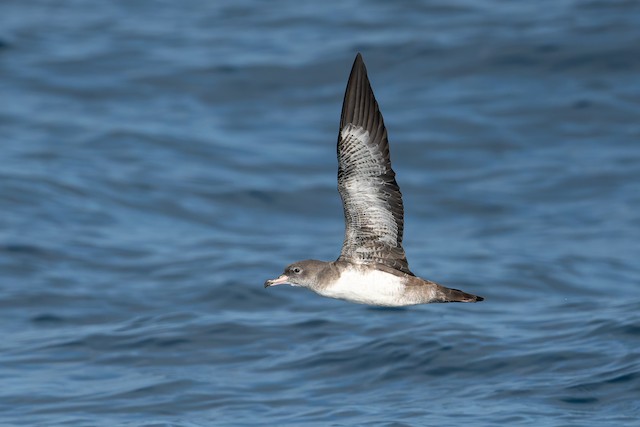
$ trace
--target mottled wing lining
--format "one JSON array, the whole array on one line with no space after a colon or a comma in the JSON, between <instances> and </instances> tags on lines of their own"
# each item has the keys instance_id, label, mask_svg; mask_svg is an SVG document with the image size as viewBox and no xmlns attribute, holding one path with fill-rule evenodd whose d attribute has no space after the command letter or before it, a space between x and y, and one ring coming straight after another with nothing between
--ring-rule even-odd
<instances>
[{"instance_id":1,"label":"mottled wing lining","mask_svg":"<svg viewBox=\"0 0 640 427\"><path fill-rule=\"evenodd\" d=\"M386 129L380 112L372 91L361 56L357 55L347 86L342 112L340 132L338 140L338 187L343 203L345 218L345 237L341 254L339 260L365 264L382 264L411 275L402 245L403 231L403 205L400 191L395 179L395 174L391 167Z\"/></svg>"}]
</instances>

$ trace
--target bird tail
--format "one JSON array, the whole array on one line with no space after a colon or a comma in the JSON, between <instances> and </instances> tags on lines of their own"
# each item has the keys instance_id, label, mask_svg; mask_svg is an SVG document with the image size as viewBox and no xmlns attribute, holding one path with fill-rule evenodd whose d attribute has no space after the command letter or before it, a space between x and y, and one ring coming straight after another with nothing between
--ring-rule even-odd
<instances>
[{"instance_id":1,"label":"bird tail","mask_svg":"<svg viewBox=\"0 0 640 427\"><path fill-rule=\"evenodd\" d=\"M441 286L440 289L442 297L443 297L442 302L479 302L485 299L482 297L467 293L457 289L452 289Z\"/></svg>"}]
</instances>

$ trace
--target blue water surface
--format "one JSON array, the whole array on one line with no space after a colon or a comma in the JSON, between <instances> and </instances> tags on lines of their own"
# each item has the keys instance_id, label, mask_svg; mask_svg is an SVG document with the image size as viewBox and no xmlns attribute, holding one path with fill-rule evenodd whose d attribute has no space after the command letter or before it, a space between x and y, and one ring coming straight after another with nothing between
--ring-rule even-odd
<instances>
[{"instance_id":1,"label":"blue water surface","mask_svg":"<svg viewBox=\"0 0 640 427\"><path fill-rule=\"evenodd\" d=\"M2 0L0 8L0 425L130 426L286 426L463 426L638 426L640 415L640 2L619 0L508 2L499 0L377 1L88 1ZM411 269L420 276L485 297L481 304L436 304L391 310L351 304L285 286L265 290L261 284L295 259L333 259L339 254L344 224L336 183L336 140L342 97L353 58L362 51L388 128L394 165L405 202L405 245Z\"/></svg>"}]
</instances>

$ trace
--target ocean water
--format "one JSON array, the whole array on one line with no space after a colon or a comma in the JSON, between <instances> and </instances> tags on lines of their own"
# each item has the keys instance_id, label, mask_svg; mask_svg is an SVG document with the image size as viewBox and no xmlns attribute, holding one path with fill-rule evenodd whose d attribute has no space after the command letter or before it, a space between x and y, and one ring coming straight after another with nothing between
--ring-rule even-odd
<instances>
[{"instance_id":1,"label":"ocean water","mask_svg":"<svg viewBox=\"0 0 640 427\"><path fill-rule=\"evenodd\" d=\"M340 426L361 425L384 426L638 426L640 414L640 2L619 0L511 2L496 0L265 2L248 0L171 2L3 0L0 4L0 425L131 426ZM342 98L354 55L362 51L389 133L393 163L405 202L405 245L411 269L420 276L485 297L480 304L436 304L399 309L381 309L332 300L292 287L263 288L263 280L277 276L286 264L304 258L331 260L339 256L344 224L336 183L335 147Z\"/></svg>"}]
</instances>

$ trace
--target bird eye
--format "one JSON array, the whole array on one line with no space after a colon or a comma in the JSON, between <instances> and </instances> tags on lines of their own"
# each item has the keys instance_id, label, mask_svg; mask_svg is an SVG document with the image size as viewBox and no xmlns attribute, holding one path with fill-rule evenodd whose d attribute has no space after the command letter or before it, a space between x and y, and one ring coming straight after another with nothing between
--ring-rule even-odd
<instances>
[{"instance_id":1,"label":"bird eye","mask_svg":"<svg viewBox=\"0 0 640 427\"><path fill-rule=\"evenodd\" d=\"M302 270L298 267L293 267L292 270L294 273L299 274L301 271Z\"/></svg>"}]
</instances>

